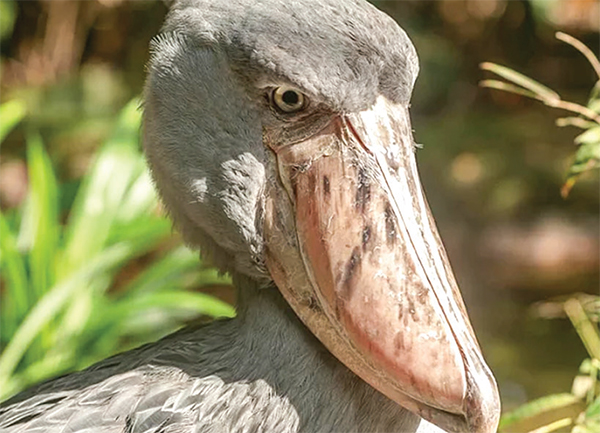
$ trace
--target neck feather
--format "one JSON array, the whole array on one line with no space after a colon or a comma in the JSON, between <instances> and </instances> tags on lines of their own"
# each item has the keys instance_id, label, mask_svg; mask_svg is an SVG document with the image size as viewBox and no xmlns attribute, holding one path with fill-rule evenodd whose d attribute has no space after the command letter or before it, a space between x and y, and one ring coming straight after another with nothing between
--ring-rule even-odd
<instances>
[{"instance_id":1,"label":"neck feather","mask_svg":"<svg viewBox=\"0 0 600 433\"><path fill-rule=\"evenodd\" d=\"M399 431L414 432L419 425L420 418L392 402L355 375L333 356L328 351L312 334L297 317L274 284L265 286L246 277L238 275L233 278L239 294L238 304L239 338L237 344L246 348L243 352L260 362L254 371L270 384L280 395L285 396L298 412L300 424L307 431L321 431L325 425L335 425L338 431Z\"/></svg>"}]
</instances>

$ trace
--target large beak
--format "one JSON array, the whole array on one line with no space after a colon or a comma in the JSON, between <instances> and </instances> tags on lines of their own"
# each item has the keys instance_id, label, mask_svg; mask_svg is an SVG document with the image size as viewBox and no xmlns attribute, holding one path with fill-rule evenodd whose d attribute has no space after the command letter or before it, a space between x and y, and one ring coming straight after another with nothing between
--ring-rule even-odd
<instances>
[{"instance_id":1,"label":"large beak","mask_svg":"<svg viewBox=\"0 0 600 433\"><path fill-rule=\"evenodd\" d=\"M500 405L495 381L481 354L447 258L421 187L416 165L408 108L380 97L371 109L360 113L335 117L317 134L292 144L266 141L274 152L279 180L268 190L265 219L267 265L278 287L301 319L336 357L367 382L397 403L449 432L496 432Z\"/></svg>"}]
</instances>

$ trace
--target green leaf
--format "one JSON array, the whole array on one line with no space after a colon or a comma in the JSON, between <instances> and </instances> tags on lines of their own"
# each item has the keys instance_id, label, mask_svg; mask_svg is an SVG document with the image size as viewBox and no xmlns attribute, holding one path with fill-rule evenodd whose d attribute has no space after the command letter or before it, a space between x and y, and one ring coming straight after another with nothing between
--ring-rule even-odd
<instances>
[{"instance_id":1,"label":"green leaf","mask_svg":"<svg viewBox=\"0 0 600 433\"><path fill-rule=\"evenodd\" d=\"M490 71L515 84L531 91L542 100L547 101L555 102L560 100L560 96L555 92L549 88L524 75L517 72L509 68L497 64L486 62L480 65L481 69Z\"/></svg>"},{"instance_id":2,"label":"green leaf","mask_svg":"<svg viewBox=\"0 0 600 433\"><path fill-rule=\"evenodd\" d=\"M137 335L141 336L153 330L162 334L169 329L173 330L181 326L182 321L191 321L202 315L214 317L231 317L235 316L235 310L232 306L209 295L203 293L180 290L171 290L144 294L124 300L112 306L106 311L105 320L111 323L111 327L105 332L115 338L131 337Z\"/></svg>"},{"instance_id":3,"label":"green leaf","mask_svg":"<svg viewBox=\"0 0 600 433\"><path fill-rule=\"evenodd\" d=\"M123 245L130 245L131 251L130 255L124 258L122 263L115 264L114 269L106 269L102 275L97 276L93 279L86 280L84 285L72 296L67 310L64 314L60 323L56 325L56 334L60 336L60 342L55 345L49 353L53 355L77 346L77 340L81 334L85 333L90 321L97 314L96 305L98 298L104 295L105 291L109 288L115 272L134 257L144 254L156 247L159 242L169 233L170 226L166 220L154 219L152 223L141 221L137 224L138 236L122 237L109 246L107 245L95 257L116 246ZM154 229L159 226L159 230Z\"/></svg>"},{"instance_id":4,"label":"green leaf","mask_svg":"<svg viewBox=\"0 0 600 433\"><path fill-rule=\"evenodd\" d=\"M0 105L0 143L4 141L9 132L25 117L26 111L26 107L24 102L19 100L13 100Z\"/></svg>"},{"instance_id":5,"label":"green leaf","mask_svg":"<svg viewBox=\"0 0 600 433\"><path fill-rule=\"evenodd\" d=\"M565 198L569 193L579 176L583 173L590 170L595 169L600 167L600 142L595 141L596 137L597 131L589 130L577 137L580 145L575 155L574 160L567 173L567 177L565 182L561 189L561 195ZM590 132L592 132L590 135L584 135Z\"/></svg>"},{"instance_id":6,"label":"green leaf","mask_svg":"<svg viewBox=\"0 0 600 433\"><path fill-rule=\"evenodd\" d=\"M111 146L101 150L91 171L84 179L76 197L73 209L69 218L66 233L65 255L63 259L62 268L65 273L76 268L102 250L106 243L110 230L127 189L136 174L140 161L139 157L130 149Z\"/></svg>"},{"instance_id":7,"label":"green leaf","mask_svg":"<svg viewBox=\"0 0 600 433\"><path fill-rule=\"evenodd\" d=\"M26 245L20 244L30 251L29 258L29 268L31 276L31 285L37 301L54 283L55 273L55 263L59 238L60 225L58 219L58 189L57 182L50 159L44 148L39 134L30 134L27 139L27 157L29 184L29 191L27 199L26 211L23 217L23 231L21 238Z\"/></svg>"},{"instance_id":8,"label":"green leaf","mask_svg":"<svg viewBox=\"0 0 600 433\"><path fill-rule=\"evenodd\" d=\"M600 80L596 82L596 83L592 89L588 101L587 108L599 114L600 114Z\"/></svg>"},{"instance_id":9,"label":"green leaf","mask_svg":"<svg viewBox=\"0 0 600 433\"><path fill-rule=\"evenodd\" d=\"M590 358L586 358L581 364L579 368L579 373L582 374L589 374L593 371L594 367L591 359Z\"/></svg>"},{"instance_id":10,"label":"green leaf","mask_svg":"<svg viewBox=\"0 0 600 433\"><path fill-rule=\"evenodd\" d=\"M27 309L31 308L46 292L54 283L60 227L58 219L58 190L56 178L48 155L45 150L40 136L36 133L30 133L27 137L27 160L29 184L28 192L23 209L20 229L17 244L19 250L28 253L28 263L29 279L28 284L24 287L29 304ZM39 355L43 352L42 346L51 344L51 335L48 331L44 331L31 349ZM25 317L23 311L18 319Z\"/></svg>"},{"instance_id":11,"label":"green leaf","mask_svg":"<svg viewBox=\"0 0 600 433\"><path fill-rule=\"evenodd\" d=\"M1 341L6 342L16 329L21 318L24 317L29 307L28 292L28 284L25 263L17 248L17 244L16 239L3 214L0 211L0 271L5 285L5 289L2 294L0 323Z\"/></svg>"},{"instance_id":12,"label":"green leaf","mask_svg":"<svg viewBox=\"0 0 600 433\"><path fill-rule=\"evenodd\" d=\"M581 145L576 153L574 162L569 171L569 176L582 173L583 172L597 167L600 162L600 145L597 143L586 143Z\"/></svg>"},{"instance_id":13,"label":"green leaf","mask_svg":"<svg viewBox=\"0 0 600 433\"><path fill-rule=\"evenodd\" d=\"M129 187L143 172L145 163L138 149L138 133L142 115L137 111L138 101L133 100L122 110L113 136L100 150L91 169L84 179L76 197L67 227L65 253L63 260L64 272L77 267L91 258L102 249L108 238L111 227L118 213Z\"/></svg>"},{"instance_id":14,"label":"green leaf","mask_svg":"<svg viewBox=\"0 0 600 433\"><path fill-rule=\"evenodd\" d=\"M113 135L100 149L90 170L83 180L74 202L65 232L65 247L60 261L59 276L67 275L92 260L107 247L111 232L114 228L125 199L131 187L145 171L145 162L139 150L138 144L141 115L138 110L139 100L132 100L121 110ZM85 290L81 290L74 295L60 325L57 329L57 334L64 340L75 337L81 330L81 316L92 308L94 292L99 289L90 286ZM145 232L151 242L146 244L146 248L152 248L157 240L154 234L164 237L169 232L151 233ZM131 219L147 215L147 209L138 207L139 214L132 214Z\"/></svg>"},{"instance_id":15,"label":"green leaf","mask_svg":"<svg viewBox=\"0 0 600 433\"><path fill-rule=\"evenodd\" d=\"M49 290L31 310L16 332L13 337L0 356L0 399L1 399L5 384L9 383L12 374L31 344L49 322L61 312L76 292L90 280L124 262L132 256L135 246L126 244L120 244L107 249L94 260L67 279L61 282Z\"/></svg>"},{"instance_id":16,"label":"green leaf","mask_svg":"<svg viewBox=\"0 0 600 433\"><path fill-rule=\"evenodd\" d=\"M152 267L148 267L127 285L123 288L123 292L129 296L133 296L138 293L168 290L177 287L189 286L193 285L196 287L222 285L231 285L231 278L221 275L215 269L209 268L202 268L199 260L198 253L190 250L186 247L180 246L154 263Z\"/></svg>"},{"instance_id":17,"label":"green leaf","mask_svg":"<svg viewBox=\"0 0 600 433\"><path fill-rule=\"evenodd\" d=\"M166 218L162 218L152 215L146 215L140 216L138 215L135 220L129 221L124 224L114 224L110 228L109 236L106 241L106 245L111 245L121 241L138 239L145 237L155 239L157 243L169 236L172 230L172 225Z\"/></svg>"},{"instance_id":18,"label":"green leaf","mask_svg":"<svg viewBox=\"0 0 600 433\"><path fill-rule=\"evenodd\" d=\"M149 172L146 168L142 156L139 157L140 166L144 166L143 171L133 180L124 197L118 209L116 216L118 223L129 222L134 221L141 216L145 216L150 213L156 210L158 205L158 200Z\"/></svg>"},{"instance_id":19,"label":"green leaf","mask_svg":"<svg viewBox=\"0 0 600 433\"><path fill-rule=\"evenodd\" d=\"M14 25L17 15L17 6L15 1L11 0L3 0L0 3L0 40L4 41L7 37L11 35L13 30Z\"/></svg>"},{"instance_id":20,"label":"green leaf","mask_svg":"<svg viewBox=\"0 0 600 433\"><path fill-rule=\"evenodd\" d=\"M192 311L196 314L202 314L209 315L213 317L232 317L236 314L234 308L230 305L222 301L204 293L179 290L152 292L137 296L125 299L111 309L110 314L112 317L111 322L116 323L126 318L131 318L132 314L125 314L129 311L132 311L139 315L143 316L151 309L164 310L175 309ZM126 330L125 325L122 329ZM115 317L120 315L121 318Z\"/></svg>"},{"instance_id":21,"label":"green leaf","mask_svg":"<svg viewBox=\"0 0 600 433\"><path fill-rule=\"evenodd\" d=\"M580 399L567 393L546 396L523 405L511 412L504 414L501 419L499 428L502 432L525 431L529 431L552 423L568 417L575 417L585 409L585 403Z\"/></svg>"},{"instance_id":22,"label":"green leaf","mask_svg":"<svg viewBox=\"0 0 600 433\"><path fill-rule=\"evenodd\" d=\"M589 129L576 137L574 141L577 145L586 144L594 144L600 147L600 125L594 127Z\"/></svg>"},{"instance_id":23,"label":"green leaf","mask_svg":"<svg viewBox=\"0 0 600 433\"><path fill-rule=\"evenodd\" d=\"M128 341L141 342L153 341L179 328L183 322L196 319L200 315L206 315L214 317L234 317L235 311L233 307L207 294L187 291L174 288L168 290L155 292L141 292L108 302L101 302L96 304L93 320L86 329L86 334L81 337L89 340L95 352L107 354L113 353L117 350L114 342ZM83 360L83 365L87 364L89 360ZM82 353L83 358L88 354Z\"/></svg>"},{"instance_id":24,"label":"green leaf","mask_svg":"<svg viewBox=\"0 0 600 433\"><path fill-rule=\"evenodd\" d=\"M583 422L582 431L586 433L595 433L600 431L600 396L597 396L593 402L589 404L585 412L585 418Z\"/></svg>"},{"instance_id":25,"label":"green leaf","mask_svg":"<svg viewBox=\"0 0 600 433\"><path fill-rule=\"evenodd\" d=\"M588 418L600 418L600 396L598 396L588 407L586 411L585 416Z\"/></svg>"},{"instance_id":26,"label":"green leaf","mask_svg":"<svg viewBox=\"0 0 600 433\"><path fill-rule=\"evenodd\" d=\"M597 327L590 319L586 313L580 301L576 298L571 298L565 302L564 307L566 313L573 325L590 356L593 359L600 359L600 334Z\"/></svg>"}]
</instances>

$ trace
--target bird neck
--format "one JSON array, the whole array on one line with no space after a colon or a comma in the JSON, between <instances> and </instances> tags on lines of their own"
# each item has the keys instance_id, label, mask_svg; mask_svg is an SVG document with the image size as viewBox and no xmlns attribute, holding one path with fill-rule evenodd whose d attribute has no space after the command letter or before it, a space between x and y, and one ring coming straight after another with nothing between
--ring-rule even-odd
<instances>
[{"instance_id":1,"label":"bird neck","mask_svg":"<svg viewBox=\"0 0 600 433\"><path fill-rule=\"evenodd\" d=\"M238 333L234 347L240 351L238 357L252 375L267 382L296 409L300 424L307 431L331 430L331 425L335 425L338 431L367 431L371 432L394 431L415 432L420 423L419 418L385 397L349 370L330 353L300 321L274 284L262 285L246 277L238 275L233 278L239 293L237 323Z\"/></svg>"},{"instance_id":2,"label":"bird neck","mask_svg":"<svg viewBox=\"0 0 600 433\"><path fill-rule=\"evenodd\" d=\"M237 316L243 327L245 337L252 340L257 339L256 344L260 345L267 344L274 346L285 346L280 349L297 344L308 344L313 349L325 350L319 342L298 318L273 282L267 284L258 282L248 277L239 274L233 276L233 281L238 291Z\"/></svg>"}]
</instances>

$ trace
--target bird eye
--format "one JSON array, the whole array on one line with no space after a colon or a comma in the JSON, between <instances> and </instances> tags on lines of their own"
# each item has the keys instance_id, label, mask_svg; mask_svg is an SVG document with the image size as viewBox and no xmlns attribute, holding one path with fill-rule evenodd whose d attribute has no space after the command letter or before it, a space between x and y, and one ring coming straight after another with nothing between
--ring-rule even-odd
<instances>
[{"instance_id":1,"label":"bird eye","mask_svg":"<svg viewBox=\"0 0 600 433\"><path fill-rule=\"evenodd\" d=\"M306 99L303 93L296 89L288 86L282 86L277 88L273 91L272 100L278 109L285 113L292 113L297 112L305 108L306 103Z\"/></svg>"}]
</instances>

